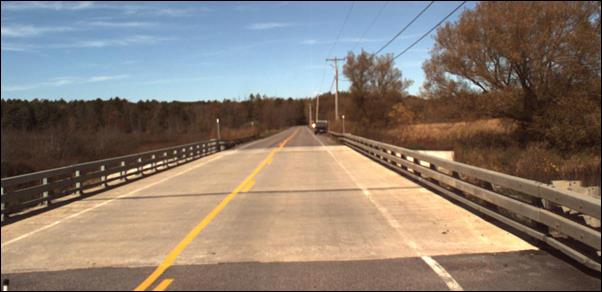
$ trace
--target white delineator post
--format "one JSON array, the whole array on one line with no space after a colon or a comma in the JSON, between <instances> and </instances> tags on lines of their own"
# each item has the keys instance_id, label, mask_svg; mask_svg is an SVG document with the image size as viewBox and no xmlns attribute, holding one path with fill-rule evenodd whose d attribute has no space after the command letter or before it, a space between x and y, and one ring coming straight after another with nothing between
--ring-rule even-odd
<instances>
[{"instance_id":1,"label":"white delineator post","mask_svg":"<svg viewBox=\"0 0 602 292\"><path fill-rule=\"evenodd\" d=\"M217 129L217 140L220 141L221 139L220 126L220 122L219 118L216 119Z\"/></svg>"}]
</instances>

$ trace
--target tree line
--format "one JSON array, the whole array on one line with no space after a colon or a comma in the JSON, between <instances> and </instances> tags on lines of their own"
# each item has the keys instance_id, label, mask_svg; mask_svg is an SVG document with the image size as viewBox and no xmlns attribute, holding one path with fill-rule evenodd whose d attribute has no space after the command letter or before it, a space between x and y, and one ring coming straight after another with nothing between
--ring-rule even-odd
<instances>
[{"instance_id":1,"label":"tree line","mask_svg":"<svg viewBox=\"0 0 602 292\"><path fill-rule=\"evenodd\" d=\"M216 119L220 119L222 139L234 139L258 134L268 131L306 123L305 112L305 101L297 99L272 98L258 94L251 94L248 99L241 101L225 100L221 101L173 102L160 102L155 100L132 102L122 98L66 101L2 99L1 104L2 150L2 177L9 176L81 162L94 160L197 141L216 138Z\"/></svg>"}]
</instances>

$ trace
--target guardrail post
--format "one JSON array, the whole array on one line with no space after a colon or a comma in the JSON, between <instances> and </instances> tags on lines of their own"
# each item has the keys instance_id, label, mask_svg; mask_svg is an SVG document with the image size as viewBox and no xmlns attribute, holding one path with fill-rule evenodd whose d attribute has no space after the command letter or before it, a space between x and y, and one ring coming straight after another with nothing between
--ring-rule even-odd
<instances>
[{"instance_id":1,"label":"guardrail post","mask_svg":"<svg viewBox=\"0 0 602 292\"><path fill-rule=\"evenodd\" d=\"M385 160L390 164L395 164L396 166L396 163L392 160L388 158ZM392 151L387 149L386 152L389 155L393 156L393 152Z\"/></svg>"},{"instance_id":2,"label":"guardrail post","mask_svg":"<svg viewBox=\"0 0 602 292\"><path fill-rule=\"evenodd\" d=\"M121 161L120 164L121 169L120 173L121 179L123 182L127 181L127 170L125 168L125 161Z\"/></svg>"},{"instance_id":3,"label":"guardrail post","mask_svg":"<svg viewBox=\"0 0 602 292\"><path fill-rule=\"evenodd\" d=\"M417 165L417 166L421 166L420 160L414 157L412 157L413 161L413 163ZM422 176L421 172L414 170L414 174L415 174L420 177L422 177Z\"/></svg>"},{"instance_id":4,"label":"guardrail post","mask_svg":"<svg viewBox=\"0 0 602 292\"><path fill-rule=\"evenodd\" d=\"M138 165L137 170L138 168L138 172L140 176L143 176L143 165L141 164L142 162L142 158L138 158L137 161Z\"/></svg>"},{"instance_id":5,"label":"guardrail post","mask_svg":"<svg viewBox=\"0 0 602 292\"><path fill-rule=\"evenodd\" d=\"M408 161L407 157L405 155L401 154L400 156L402 160ZM406 171L410 171L409 170L406 166L402 164L401 169L402 167L402 170Z\"/></svg>"},{"instance_id":6,"label":"guardrail post","mask_svg":"<svg viewBox=\"0 0 602 292\"><path fill-rule=\"evenodd\" d=\"M79 180L80 175L81 177L80 170L76 170L74 176L77 181L76 180L75 186L76 190L75 195L77 196L81 196L82 194L81 186L81 182Z\"/></svg>"},{"instance_id":7,"label":"guardrail post","mask_svg":"<svg viewBox=\"0 0 602 292\"><path fill-rule=\"evenodd\" d=\"M429 168L434 171L437 172L438 172L438 170L437 166L433 164L430 161L429 164ZM437 185L440 185L439 181L433 178L428 179L433 183Z\"/></svg>"},{"instance_id":8,"label":"guardrail post","mask_svg":"<svg viewBox=\"0 0 602 292\"><path fill-rule=\"evenodd\" d=\"M46 206L50 205L49 195L49 191L44 191L42 196L44 200L43 201L44 206ZM47 179L46 177L42 179L42 185L46 186L47 184L48 186L48 177Z\"/></svg>"},{"instance_id":9,"label":"guardrail post","mask_svg":"<svg viewBox=\"0 0 602 292\"><path fill-rule=\"evenodd\" d=\"M452 171L452 177L459 180L461 179L459 173L455 171Z\"/></svg>"},{"instance_id":10,"label":"guardrail post","mask_svg":"<svg viewBox=\"0 0 602 292\"><path fill-rule=\"evenodd\" d=\"M1 207L1 222L4 222L5 212L5 208L4 195L4 187L0 187L0 197L2 198Z\"/></svg>"},{"instance_id":11,"label":"guardrail post","mask_svg":"<svg viewBox=\"0 0 602 292\"><path fill-rule=\"evenodd\" d=\"M107 177L105 173L104 172L106 171L106 167L105 165L101 165L100 168L101 173L102 171L101 180L102 184L104 188L107 188L107 182L106 184L107 178Z\"/></svg>"},{"instance_id":12,"label":"guardrail post","mask_svg":"<svg viewBox=\"0 0 602 292\"><path fill-rule=\"evenodd\" d=\"M156 166L156 155L153 154L151 157L152 161L151 166L152 170L155 172L157 171Z\"/></svg>"}]
</instances>

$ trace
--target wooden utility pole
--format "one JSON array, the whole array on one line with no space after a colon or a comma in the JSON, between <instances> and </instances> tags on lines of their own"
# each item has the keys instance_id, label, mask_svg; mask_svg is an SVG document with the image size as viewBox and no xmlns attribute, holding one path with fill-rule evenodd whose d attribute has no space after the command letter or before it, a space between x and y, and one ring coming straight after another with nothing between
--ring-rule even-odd
<instances>
[{"instance_id":1,"label":"wooden utility pole","mask_svg":"<svg viewBox=\"0 0 602 292\"><path fill-rule=\"evenodd\" d=\"M316 118L316 124L319 119L319 93L316 92L316 116L315 114Z\"/></svg>"},{"instance_id":2,"label":"wooden utility pole","mask_svg":"<svg viewBox=\"0 0 602 292\"><path fill-rule=\"evenodd\" d=\"M309 104L308 102L309 110L309 119L308 124L311 126L313 120L312 117L312 106L311 101Z\"/></svg>"},{"instance_id":3,"label":"wooden utility pole","mask_svg":"<svg viewBox=\"0 0 602 292\"><path fill-rule=\"evenodd\" d=\"M326 59L326 61L331 61L333 62L333 66L335 70L335 121L338 121L339 117L338 104L338 96L339 88L338 83L339 85L338 79L339 81L338 74L338 61L343 61L346 59L342 58L335 58L337 57L330 59Z\"/></svg>"}]
</instances>

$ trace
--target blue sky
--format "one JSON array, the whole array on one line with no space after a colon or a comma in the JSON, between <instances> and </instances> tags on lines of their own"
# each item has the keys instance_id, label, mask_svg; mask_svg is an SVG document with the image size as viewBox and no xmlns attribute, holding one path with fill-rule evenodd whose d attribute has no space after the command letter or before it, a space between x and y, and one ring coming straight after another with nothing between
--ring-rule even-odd
<instances>
[{"instance_id":1,"label":"blue sky","mask_svg":"<svg viewBox=\"0 0 602 292\"><path fill-rule=\"evenodd\" d=\"M149 2L2 2L1 17L1 94L3 98L83 99L120 97L132 100L150 99L190 101L208 99L244 99L252 92L284 97L305 97L329 90L334 72L325 62L326 55L343 57L351 50L358 52L362 49L372 52L381 47L429 3L420 1L396 2ZM459 5L460 1L442 2L434 4L403 34L383 52L399 53ZM421 65L428 58L433 42L431 35L395 62L405 77L415 81L409 92L418 93L424 79ZM462 9L474 8L475 2L468 2ZM353 8L344 28L343 23L352 4ZM349 84L342 80L340 87L345 91ZM381 8L381 16L370 26ZM333 48L342 26L341 36ZM449 19L457 20L459 12Z\"/></svg>"}]
</instances>

